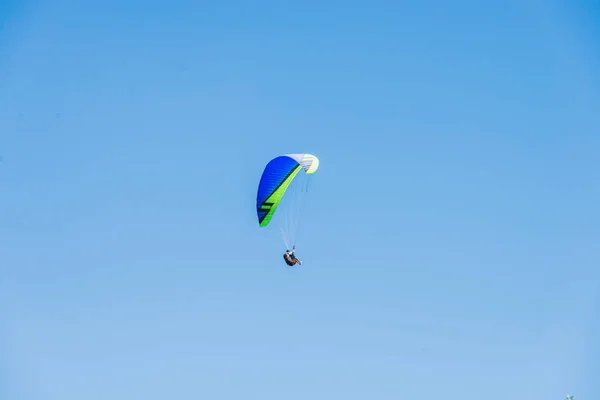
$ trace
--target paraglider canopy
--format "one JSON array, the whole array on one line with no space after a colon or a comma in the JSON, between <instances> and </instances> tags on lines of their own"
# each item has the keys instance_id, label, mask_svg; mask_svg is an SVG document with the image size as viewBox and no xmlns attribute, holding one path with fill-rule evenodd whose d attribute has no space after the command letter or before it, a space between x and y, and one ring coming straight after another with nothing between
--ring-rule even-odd
<instances>
[{"instance_id":1,"label":"paraglider canopy","mask_svg":"<svg viewBox=\"0 0 600 400\"><path fill-rule=\"evenodd\" d=\"M309 154L288 154L272 159L266 166L259 184L256 203L258 220L261 227L267 226L271 220L284 194L292 181L302 168L306 174L314 174L318 168L319 164L318 158Z\"/></svg>"},{"instance_id":2,"label":"paraglider canopy","mask_svg":"<svg viewBox=\"0 0 600 400\"><path fill-rule=\"evenodd\" d=\"M285 226L280 226L286 245L294 244L294 237L297 224L294 207L298 207L299 199L295 197L302 191L307 191L296 188L295 185L290 186L294 181L300 171L304 170L306 177L310 176L316 172L319 166L319 160L316 156L309 154L286 154L277 157L269 161L264 170L259 183L256 200L256 210L258 222L260 227L267 227L271 222L285 195L289 200L284 209L284 214L280 220L283 225L285 220Z\"/></svg>"}]
</instances>

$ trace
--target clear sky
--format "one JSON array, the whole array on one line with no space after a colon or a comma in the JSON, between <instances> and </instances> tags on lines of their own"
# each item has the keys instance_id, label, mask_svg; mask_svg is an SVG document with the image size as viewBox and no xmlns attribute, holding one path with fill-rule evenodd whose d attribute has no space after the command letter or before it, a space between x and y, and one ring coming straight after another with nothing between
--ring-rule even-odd
<instances>
[{"instance_id":1,"label":"clear sky","mask_svg":"<svg viewBox=\"0 0 600 400\"><path fill-rule=\"evenodd\" d=\"M510 398L561 400L570 392L579 400L600 399L600 10L598 1L567 1L299 1L28 1L2 0L0 12L0 398L33 400L230 399L234 400L359 399L503 400ZM297 243L303 267L290 269L282 261L282 240L258 227L254 208L258 179L268 159L288 152L313 153L320 158Z\"/></svg>"}]
</instances>

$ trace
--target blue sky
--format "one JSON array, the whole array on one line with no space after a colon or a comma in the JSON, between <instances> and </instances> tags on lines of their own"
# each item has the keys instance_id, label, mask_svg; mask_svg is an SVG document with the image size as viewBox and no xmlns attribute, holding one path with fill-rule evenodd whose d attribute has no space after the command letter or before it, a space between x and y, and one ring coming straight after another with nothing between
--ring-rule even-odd
<instances>
[{"instance_id":1,"label":"blue sky","mask_svg":"<svg viewBox=\"0 0 600 400\"><path fill-rule=\"evenodd\" d=\"M567 392L582 400L600 396L599 295L600 205L600 9L594 2L478 1L385 2L381 1L279 2L151 2L106 0L81 4L64 1L1 2L0 9L0 302L0 398L62 400L199 398L214 399L488 399L563 399ZM281 239L257 227L254 204L259 176L268 159L288 152L309 152L321 159L304 212L297 250L305 265L295 270L283 264Z\"/></svg>"}]
</instances>

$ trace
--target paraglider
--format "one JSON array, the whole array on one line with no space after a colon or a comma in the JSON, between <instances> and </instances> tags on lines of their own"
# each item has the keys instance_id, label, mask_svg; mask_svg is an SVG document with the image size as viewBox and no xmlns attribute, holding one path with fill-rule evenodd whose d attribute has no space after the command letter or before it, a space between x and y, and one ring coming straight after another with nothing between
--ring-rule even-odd
<instances>
[{"instance_id":1,"label":"paraglider","mask_svg":"<svg viewBox=\"0 0 600 400\"><path fill-rule=\"evenodd\" d=\"M298 259L295 255L295 246L292 251L286 250L286 251L283 256L283 257L285 261L289 266L293 266L297 263L302 266L302 261Z\"/></svg>"},{"instance_id":2,"label":"paraglider","mask_svg":"<svg viewBox=\"0 0 600 400\"><path fill-rule=\"evenodd\" d=\"M295 255L295 242L299 216L300 195L308 190L309 177L316 172L319 166L319 160L316 156L309 154L286 154L276 157L268 162L262 174L258 187L256 202L256 209L259 226L264 227L270 226L272 219L278 225L287 249L283 256L286 263L291 266L303 264ZM302 169L305 173L300 180L298 174ZM281 209L276 218L275 211Z\"/></svg>"}]
</instances>

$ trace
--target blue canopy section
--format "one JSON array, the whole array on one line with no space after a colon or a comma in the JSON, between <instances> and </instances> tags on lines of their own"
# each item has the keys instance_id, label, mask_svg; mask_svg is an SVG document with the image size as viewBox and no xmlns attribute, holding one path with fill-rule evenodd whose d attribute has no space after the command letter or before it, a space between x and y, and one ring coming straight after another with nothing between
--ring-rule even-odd
<instances>
[{"instance_id":1,"label":"blue canopy section","mask_svg":"<svg viewBox=\"0 0 600 400\"><path fill-rule=\"evenodd\" d=\"M280 156L271 160L266 166L261 178L258 188L256 204L257 214L260 223L262 223L272 207L278 204L265 204L265 201L275 193L300 164L297 161L290 157L286 156Z\"/></svg>"}]
</instances>

